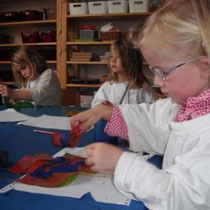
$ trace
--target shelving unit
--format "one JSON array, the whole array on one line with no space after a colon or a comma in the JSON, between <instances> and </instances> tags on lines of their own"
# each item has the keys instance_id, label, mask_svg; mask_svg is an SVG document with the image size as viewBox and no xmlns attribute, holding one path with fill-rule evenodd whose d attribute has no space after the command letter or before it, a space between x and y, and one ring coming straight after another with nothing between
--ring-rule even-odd
<instances>
[{"instance_id":1,"label":"shelving unit","mask_svg":"<svg viewBox=\"0 0 210 210\"><path fill-rule=\"evenodd\" d=\"M10 26L14 27L30 25L37 24L35 25L50 24L54 24L56 23L56 19L54 20L42 20L26 21L10 22L0 23L0 27L12 27Z\"/></svg>"},{"instance_id":2,"label":"shelving unit","mask_svg":"<svg viewBox=\"0 0 210 210\"><path fill-rule=\"evenodd\" d=\"M56 49L56 60L47 60L48 64L55 67L59 79L62 87L65 91L64 97L72 97L75 105L78 106L80 105L80 90L82 89L89 90L87 89L96 90L100 87L101 84L74 84L69 81L69 76L79 75L82 68L83 73L90 72L88 71L97 73L101 72L106 71L107 62L95 61L70 61L68 57L68 53L69 49L73 48L82 49L87 49L92 50L91 48L98 50L105 50L109 51L109 48L113 41L90 41L86 42L76 41L71 40L67 37L72 33L72 26L79 26L84 23L88 22L90 24L104 24L113 21L130 26L130 21L135 22L146 18L153 13L150 12L140 13L127 13L97 14L77 15L73 15L69 14L69 3L76 2L75 0L28 0L27 2L42 2L53 1L53 3L56 8L56 19L43 20L10 22L4 23L0 23L0 30L13 30L15 31L20 29L25 30L31 28L42 28L40 29L52 27L56 30L57 42L37 43L22 43L20 40L14 43L6 44L0 44L0 52L4 49L9 49L14 50L18 47L23 46L30 46L42 49L46 47L52 49ZM0 67L10 66L10 60L0 60ZM20 0L11 0L11 2L5 1L4 0L5 4L10 4L21 2ZM28 9L22 4L22 10ZM9 7L7 11L11 10ZM10 83L12 81L5 81ZM70 91L70 96L68 94Z\"/></svg>"},{"instance_id":3,"label":"shelving unit","mask_svg":"<svg viewBox=\"0 0 210 210\"><path fill-rule=\"evenodd\" d=\"M55 60L47 60L47 64L49 64L52 69L57 70L58 77L60 75L59 71L61 71L59 61L59 57L61 56L60 52L61 52L60 48L59 41L53 42L28 43L23 43L20 37L20 31L34 31L39 29L45 30L49 30L49 28L56 31L57 40L60 40L61 34L59 30L61 21L61 15L58 8L61 8L61 0L47 0L37 1L31 0L27 1L27 4L31 3L30 7L25 6L26 4L20 4L21 0L13 0L11 1L3 1L4 8L0 12L11 11L15 11L17 8L17 11L23 11L28 9L33 10L41 10L41 5L51 5L55 8L57 13L56 17L52 19L40 20L25 21L5 22L0 22L0 30L2 31L11 32L12 36L14 39L14 43L4 44L0 44L0 54L5 52L4 50L13 52L19 47L24 46L31 46L36 48L40 50L47 49L55 51ZM0 72L6 72L7 74L11 74L10 63L11 65L10 59L6 60L0 60L0 64L1 68ZM12 81L4 81L4 83L12 83ZM7 34L8 33L0 32L3 34ZM32 8L34 4L36 8ZM18 33L18 38L17 36Z\"/></svg>"},{"instance_id":4,"label":"shelving unit","mask_svg":"<svg viewBox=\"0 0 210 210\"><path fill-rule=\"evenodd\" d=\"M0 47L14 47L29 46L56 46L56 42L44 42L46 43L43 42L41 43L22 43L8 44L0 44Z\"/></svg>"},{"instance_id":5,"label":"shelving unit","mask_svg":"<svg viewBox=\"0 0 210 210\"><path fill-rule=\"evenodd\" d=\"M77 98L76 101L79 101L80 90L85 88L86 89L95 89L99 88L101 84L76 84L69 82L68 76L76 75L79 76L80 68L82 68L83 72L91 68L95 70L95 72L101 71L95 69L101 67L106 68L107 62L93 61L70 61L68 57L68 50L72 48L83 49L86 47L94 47L94 50L100 48L109 48L113 41L97 41L83 42L79 41L69 40L68 36L68 32L71 33L71 27L77 25L77 27L84 23L88 22L91 25L95 25L98 23L103 22L117 21L121 22L124 21L126 25L126 21L134 21L146 18L153 13L149 12L139 13L116 13L108 14L110 13L102 14L97 14L77 15L73 15L69 14L69 3L74 3L74 0L64 0L61 6L62 6L61 10L64 15L62 18L62 41L61 46L62 52L62 77L61 82L64 89L70 88L72 92L73 90Z\"/></svg>"}]
</instances>

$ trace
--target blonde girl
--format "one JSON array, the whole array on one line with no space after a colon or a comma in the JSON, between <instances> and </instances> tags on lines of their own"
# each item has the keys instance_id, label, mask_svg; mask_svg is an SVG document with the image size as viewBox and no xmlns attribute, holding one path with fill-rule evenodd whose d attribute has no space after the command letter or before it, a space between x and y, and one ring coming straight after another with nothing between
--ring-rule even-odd
<instances>
[{"instance_id":1,"label":"blonde girl","mask_svg":"<svg viewBox=\"0 0 210 210\"><path fill-rule=\"evenodd\" d=\"M48 69L45 61L36 51L29 47L21 47L13 56L11 62L15 83L20 86L21 89L11 89L4 85L0 85L0 94L5 97L15 100L34 101L35 105L42 106L57 106L61 104L61 93L60 84L56 74L52 69Z\"/></svg>"},{"instance_id":2,"label":"blonde girl","mask_svg":"<svg viewBox=\"0 0 210 210\"><path fill-rule=\"evenodd\" d=\"M80 130L84 130L102 118L108 120L107 133L128 138L131 144L139 151L153 152L164 155L163 166L161 170L150 164L141 156L132 152L126 152L116 147L100 143L89 145L85 149L87 155L86 164L91 165L93 170L100 171L107 170L114 171L114 183L119 191L131 198L143 201L148 208L154 210L210 210L210 64L210 0L171 0L161 9L149 17L141 35L139 43L143 56L150 65L150 69L154 74L154 84L160 87L163 93L170 96L166 99L159 100L151 105L145 104L135 105L107 106L102 104L73 118L71 123L80 125Z\"/></svg>"}]
</instances>

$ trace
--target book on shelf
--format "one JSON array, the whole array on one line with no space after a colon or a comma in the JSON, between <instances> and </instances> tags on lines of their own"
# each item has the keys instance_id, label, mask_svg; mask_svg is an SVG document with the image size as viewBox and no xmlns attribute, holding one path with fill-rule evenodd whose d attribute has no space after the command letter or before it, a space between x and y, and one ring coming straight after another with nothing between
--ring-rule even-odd
<instances>
[{"instance_id":1,"label":"book on shelf","mask_svg":"<svg viewBox=\"0 0 210 210\"><path fill-rule=\"evenodd\" d=\"M83 58L79 57L75 58L76 57L72 58L71 57L70 61L90 61L92 59L90 58Z\"/></svg>"},{"instance_id":2,"label":"book on shelf","mask_svg":"<svg viewBox=\"0 0 210 210\"><path fill-rule=\"evenodd\" d=\"M91 56L92 58L92 52L74 52L73 51L72 56Z\"/></svg>"},{"instance_id":3,"label":"book on shelf","mask_svg":"<svg viewBox=\"0 0 210 210\"><path fill-rule=\"evenodd\" d=\"M91 56L71 56L71 59L77 58L75 59L80 58L82 58L86 59L87 58L91 59L93 57Z\"/></svg>"}]
</instances>

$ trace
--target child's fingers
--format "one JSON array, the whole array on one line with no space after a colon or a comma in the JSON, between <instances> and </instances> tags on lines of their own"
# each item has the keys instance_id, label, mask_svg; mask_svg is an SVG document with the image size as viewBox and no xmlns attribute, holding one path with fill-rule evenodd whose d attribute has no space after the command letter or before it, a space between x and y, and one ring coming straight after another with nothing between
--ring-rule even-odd
<instances>
[{"instance_id":1,"label":"child's fingers","mask_svg":"<svg viewBox=\"0 0 210 210\"><path fill-rule=\"evenodd\" d=\"M82 123L81 124L80 122L79 127L82 132L85 132L88 131L92 126L94 124L88 121Z\"/></svg>"},{"instance_id":2,"label":"child's fingers","mask_svg":"<svg viewBox=\"0 0 210 210\"><path fill-rule=\"evenodd\" d=\"M94 159L91 157L85 159L85 164L89 166L93 166L94 164Z\"/></svg>"},{"instance_id":3,"label":"child's fingers","mask_svg":"<svg viewBox=\"0 0 210 210\"><path fill-rule=\"evenodd\" d=\"M86 156L88 157L92 156L93 151L95 147L94 144L90 144L90 145L84 147L84 151Z\"/></svg>"},{"instance_id":4,"label":"child's fingers","mask_svg":"<svg viewBox=\"0 0 210 210\"><path fill-rule=\"evenodd\" d=\"M106 100L102 102L103 105L107 105L112 106L113 105L110 101Z\"/></svg>"}]
</instances>

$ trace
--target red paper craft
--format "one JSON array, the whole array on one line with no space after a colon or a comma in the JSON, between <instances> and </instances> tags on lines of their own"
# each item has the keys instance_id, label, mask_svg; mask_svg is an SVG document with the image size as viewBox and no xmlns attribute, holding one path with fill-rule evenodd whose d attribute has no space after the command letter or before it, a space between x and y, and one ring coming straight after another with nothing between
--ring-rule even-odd
<instances>
[{"instance_id":1,"label":"red paper craft","mask_svg":"<svg viewBox=\"0 0 210 210\"><path fill-rule=\"evenodd\" d=\"M26 174L25 176L15 181L31 185L35 185L47 187L59 187L68 184L74 180L79 173L92 173L89 166L85 165L84 158L79 157L74 155L66 154L63 157L53 158L50 155L44 154L33 156L27 156L23 158L14 165L9 171L15 174ZM43 176L40 179L40 171ZM71 168L71 172L67 171Z\"/></svg>"}]
</instances>

